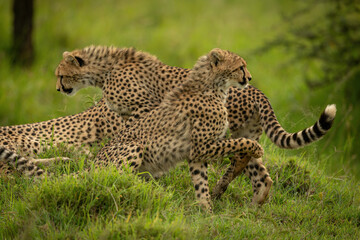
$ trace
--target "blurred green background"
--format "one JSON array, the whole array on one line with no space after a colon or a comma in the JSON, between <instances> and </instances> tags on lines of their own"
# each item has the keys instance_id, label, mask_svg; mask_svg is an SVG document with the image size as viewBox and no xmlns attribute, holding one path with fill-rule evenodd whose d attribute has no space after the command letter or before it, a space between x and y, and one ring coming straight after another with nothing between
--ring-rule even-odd
<instances>
[{"instance_id":1,"label":"blurred green background","mask_svg":"<svg viewBox=\"0 0 360 240\"><path fill-rule=\"evenodd\" d=\"M310 155L313 162L319 162L319 167L329 169L330 174L360 176L359 151L359 128L360 112L358 103L360 99L359 65L360 51L360 4L354 0L291 1L281 0L255 1L235 0L186 0L180 1L148 0L56 1L35 0L34 9L34 30L33 35L35 54L35 60L32 66L26 68L12 65L11 56L12 28L12 0L0 1L0 125L8 125L30 123L77 113L91 106L95 100L101 97L100 89L83 89L75 96L70 98L56 92L54 71L64 52L91 45L112 45L120 47L133 47L151 53L167 64L187 68L191 68L197 58L215 47L227 49L237 53L246 59L253 78L252 84L261 89L269 98L280 122L287 131L297 131L314 123L327 104L336 103L338 110L333 130L319 142L300 150L285 150L287 155ZM264 137L261 143L270 144L269 140Z\"/></svg>"}]
</instances>

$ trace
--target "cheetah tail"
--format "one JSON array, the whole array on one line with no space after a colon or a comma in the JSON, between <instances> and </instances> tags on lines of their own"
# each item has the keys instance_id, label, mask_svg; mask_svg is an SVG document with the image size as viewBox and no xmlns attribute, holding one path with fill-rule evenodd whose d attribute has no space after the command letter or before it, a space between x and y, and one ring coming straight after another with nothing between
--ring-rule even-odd
<instances>
[{"instance_id":1,"label":"cheetah tail","mask_svg":"<svg viewBox=\"0 0 360 240\"><path fill-rule=\"evenodd\" d=\"M300 148L318 140L328 132L332 125L335 118L336 112L336 105L332 104L327 106L316 123L310 127L306 128L301 131L294 133L289 133L285 131L277 120L274 112L267 98L262 99L259 104L260 112L261 124L267 135L271 140L274 143L281 148L292 149Z\"/></svg>"},{"instance_id":2,"label":"cheetah tail","mask_svg":"<svg viewBox=\"0 0 360 240\"><path fill-rule=\"evenodd\" d=\"M27 159L9 150L2 146L0 146L0 161L2 161L6 163L10 163L15 169L24 174L28 176L41 176L44 172L44 170L36 166L34 163Z\"/></svg>"}]
</instances>

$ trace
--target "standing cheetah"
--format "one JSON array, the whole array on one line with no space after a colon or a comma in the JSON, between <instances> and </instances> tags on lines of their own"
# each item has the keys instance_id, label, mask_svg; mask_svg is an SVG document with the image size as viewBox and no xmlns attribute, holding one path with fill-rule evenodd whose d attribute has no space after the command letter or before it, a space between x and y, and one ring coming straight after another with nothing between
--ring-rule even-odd
<instances>
[{"instance_id":1,"label":"standing cheetah","mask_svg":"<svg viewBox=\"0 0 360 240\"><path fill-rule=\"evenodd\" d=\"M93 86L101 88L107 104L124 118L129 120L127 124L133 119L137 119L161 103L165 95L185 81L190 70L166 65L152 55L130 48L122 48L95 46L91 46L80 50L75 50L71 52L64 52L63 57L55 72L57 79L57 90L68 95L75 94L79 89L89 86ZM282 148L293 149L305 146L321 138L330 128L336 113L336 105L329 105L322 114L319 120L312 126L298 132L292 133L286 132L279 123L268 99L261 91L252 86L242 89L230 87L226 104L228 114L231 136L235 138L242 137L258 140L264 131L274 144ZM251 158L244 173L251 179L254 192L253 203L262 203L268 194L272 181L260 158ZM230 167L224 177L215 188L214 197L219 197L232 179L242 171L243 165L235 165ZM234 160L233 163L242 161Z\"/></svg>"},{"instance_id":2,"label":"standing cheetah","mask_svg":"<svg viewBox=\"0 0 360 240\"><path fill-rule=\"evenodd\" d=\"M219 49L213 49L209 54L200 57L187 79L181 86L168 93L160 104L151 111L135 122L127 129L101 149L96 158L96 163L102 165L112 161L116 166L129 165L134 171L150 173L155 178L160 176L181 161L188 160L192 181L194 185L197 198L201 205L211 211L207 171L207 162L232 153L258 158L264 153L261 147L256 141L244 138L230 139L224 139L228 126L227 110L225 104L227 93L230 86L235 86L241 88L246 87L252 75L247 71L245 61L236 54Z\"/></svg>"}]
</instances>

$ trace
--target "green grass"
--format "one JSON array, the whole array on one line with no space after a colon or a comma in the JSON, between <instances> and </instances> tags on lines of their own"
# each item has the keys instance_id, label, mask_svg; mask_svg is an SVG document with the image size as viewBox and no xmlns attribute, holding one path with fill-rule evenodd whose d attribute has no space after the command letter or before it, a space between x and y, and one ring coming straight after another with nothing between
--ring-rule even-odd
<instances>
[{"instance_id":1,"label":"green grass","mask_svg":"<svg viewBox=\"0 0 360 240\"><path fill-rule=\"evenodd\" d=\"M240 239L244 238L297 239L309 238L314 239L358 239L360 235L360 190L353 178L339 175L326 175L321 167L311 164L306 157L294 157L290 159L279 150L263 142L267 152L264 158L274 181L270 199L262 207L252 206L250 202L252 194L251 185L243 175L234 181L220 200L214 201L214 214L209 214L202 211L195 202L194 192L186 164L179 166L160 179L146 182L140 177L128 172L121 174L111 167L99 170L92 167L92 159L84 160L81 155L73 155L73 162L55 164L47 169L56 175L39 181L35 181L20 177L4 178L0 179L0 236L4 239L20 238L33 239L159 239ZM220 174L224 172L226 165L219 162L212 165L209 174L210 187L214 186ZM60 150L57 154L62 156L70 153ZM75 176L66 173L81 172ZM53 155L45 152L44 156Z\"/></svg>"},{"instance_id":2,"label":"green grass","mask_svg":"<svg viewBox=\"0 0 360 240\"><path fill-rule=\"evenodd\" d=\"M303 69L307 67L307 63L289 62L293 54L278 48L262 54L254 54L254 50L284 31L286 24L280 16L285 12L291 12L304 3L290 3L284 0L272 1L204 1L200 0L176 1L107 0L103 1L51 1L37 0L36 4L34 41L37 59L31 68L25 69L10 66L9 57L11 34L11 1L0 1L0 125L24 124L77 113L88 108L102 95L100 89L84 89L71 99L56 92L54 71L62 56L62 52L84 47L91 44L99 45L134 46L138 49L150 52L169 65L190 68L199 56L216 47L228 49L244 57L253 76L252 84L260 88L269 98L281 124L289 131L297 131L314 123L327 104L337 103L338 113L333 129L320 142L296 151L280 150L273 146L267 138L263 137L261 142L265 150L265 161L274 182L270 200L260 208L250 205L252 190L248 181L242 176L232 184L221 199L214 202L214 215L203 213L194 201L194 194L186 164L180 166L159 180L146 182L129 173L120 175L112 168L86 172L88 168L92 169L92 158L62 149L52 149L41 157L60 156L72 157L73 161L54 165L46 168L57 176L37 182L16 176L15 178L0 177L0 238L7 239L17 238L78 239L114 239L119 238L142 239L222 239L257 238L284 239L321 238L360 239L360 203L358 182L360 167L356 168L358 155L353 149L360 149L355 133L359 132L357 95L345 94L354 82L349 85L333 84L324 89L311 90L304 82ZM212 165L210 181L212 187L225 167L219 163ZM352 108L345 107L345 96L355 100ZM79 177L60 177L60 175L80 171Z\"/></svg>"}]
</instances>

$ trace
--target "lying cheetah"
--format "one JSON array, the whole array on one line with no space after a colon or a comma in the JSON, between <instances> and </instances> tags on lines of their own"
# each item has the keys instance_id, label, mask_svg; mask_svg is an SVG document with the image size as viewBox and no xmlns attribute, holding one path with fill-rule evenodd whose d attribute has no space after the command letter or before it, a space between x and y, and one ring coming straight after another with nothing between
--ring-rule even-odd
<instances>
[{"instance_id":1,"label":"lying cheetah","mask_svg":"<svg viewBox=\"0 0 360 240\"><path fill-rule=\"evenodd\" d=\"M32 160L24 157L35 158L37 154L41 153L45 149L65 142L70 147L72 146L86 150L89 147L100 142L106 138L112 138L116 132L124 128L125 123L122 118L108 108L102 99L101 101L84 112L70 116L62 117L43 122L21 125L0 127L0 159L5 160L0 162L4 171L10 171L6 163L9 163L20 171L30 176L43 174L43 169L37 167L35 163L39 162L43 163L49 160ZM22 158L17 154L15 154L20 151Z\"/></svg>"},{"instance_id":2,"label":"lying cheetah","mask_svg":"<svg viewBox=\"0 0 360 240\"><path fill-rule=\"evenodd\" d=\"M256 141L244 138L226 139L224 137L228 128L227 110L225 104L228 88L233 85L241 88L246 87L251 77L247 70L245 61L236 54L219 49L214 49L207 55L200 57L184 83L167 94L162 102L150 112L146 114L104 147L99 152L95 162L99 164L115 163L117 166L128 165L132 167L134 171L150 173L155 178L160 176L178 163L188 159L191 177L195 188L196 196L200 204L211 211L207 172L207 163L215 158L222 157L231 153L247 154L252 157L259 158L264 153L261 147Z\"/></svg>"},{"instance_id":3,"label":"lying cheetah","mask_svg":"<svg viewBox=\"0 0 360 240\"><path fill-rule=\"evenodd\" d=\"M129 48L122 48L95 46L91 46L80 50L75 50L71 52L64 52L63 57L55 72L57 79L56 90L68 95L75 94L79 89L89 86L100 87L108 105L131 123L131 119L136 119L160 104L167 93L184 82L190 70L166 65L153 56L149 54ZM230 131L233 138L243 137L258 140L264 130L273 143L282 148L295 149L311 143L321 138L330 128L336 114L336 105L329 105L322 114L319 120L312 126L296 133L288 133L281 126L278 121L267 97L259 90L252 86L243 89L230 87L226 104L228 114ZM254 192L253 203L262 203L268 194L272 181L260 158L251 158L244 173L251 179ZM219 197L226 188L229 182L241 172L244 166L240 164L231 166L215 188L214 197ZM233 160L232 164L242 162L239 160Z\"/></svg>"}]
</instances>

